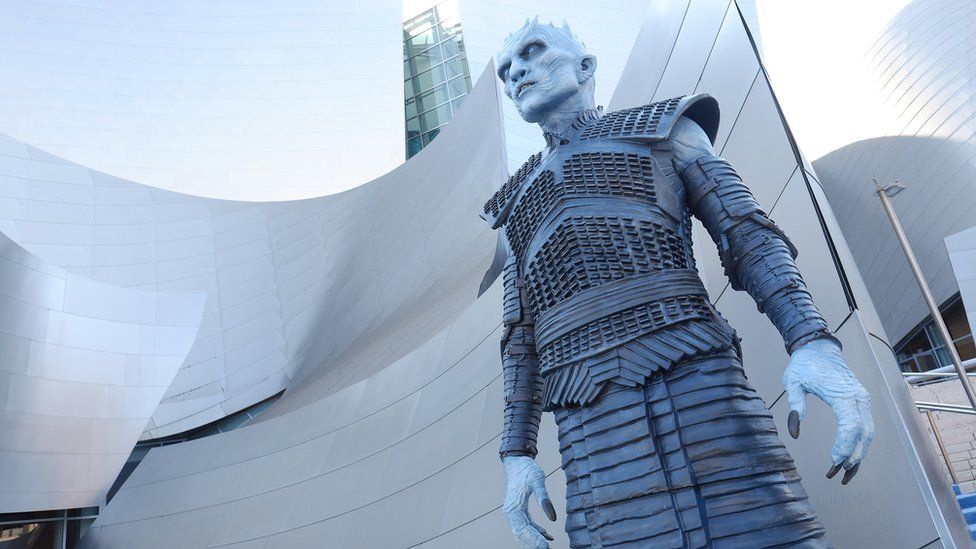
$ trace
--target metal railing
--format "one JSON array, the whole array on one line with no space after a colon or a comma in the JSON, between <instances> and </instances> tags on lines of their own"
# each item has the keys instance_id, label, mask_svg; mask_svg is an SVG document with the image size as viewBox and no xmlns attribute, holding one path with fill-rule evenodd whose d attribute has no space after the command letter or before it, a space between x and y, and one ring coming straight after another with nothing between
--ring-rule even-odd
<instances>
[{"instance_id":1,"label":"metal railing","mask_svg":"<svg viewBox=\"0 0 976 549\"><path fill-rule=\"evenodd\" d=\"M903 376L909 384L914 385L943 381L939 378L959 377L954 366L950 365L937 368L922 372L902 372ZM967 378L976 376L976 359L970 359L962 362L962 366L967 372Z\"/></svg>"},{"instance_id":2,"label":"metal railing","mask_svg":"<svg viewBox=\"0 0 976 549\"><path fill-rule=\"evenodd\" d=\"M951 479L954 484L959 484L958 477L952 463L934 416L932 412L945 412L976 416L976 411L973 407L936 402L913 401L919 411L925 414L936 440L938 446L948 470ZM902 372L903 376L910 385L924 385L933 381L940 382L948 378L958 377L958 373L954 369L954 365L927 372ZM976 373L969 373L969 369L976 369L976 359L964 361L962 365L967 371L967 378L976 377Z\"/></svg>"}]
</instances>

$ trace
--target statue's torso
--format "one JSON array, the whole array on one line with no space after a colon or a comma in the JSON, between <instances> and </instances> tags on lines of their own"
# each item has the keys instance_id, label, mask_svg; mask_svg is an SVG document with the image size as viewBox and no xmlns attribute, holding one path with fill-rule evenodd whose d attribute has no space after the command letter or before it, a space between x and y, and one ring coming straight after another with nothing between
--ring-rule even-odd
<instances>
[{"instance_id":1,"label":"statue's torso","mask_svg":"<svg viewBox=\"0 0 976 549\"><path fill-rule=\"evenodd\" d=\"M663 169L646 144L593 140L570 143L559 147L541 162L516 201L506 226L506 234L528 286L529 303L537 318L556 305L571 299L582 291L616 281L666 271L695 269L691 246L689 212L684 199L684 190L673 171Z\"/></svg>"},{"instance_id":2,"label":"statue's torso","mask_svg":"<svg viewBox=\"0 0 976 549\"><path fill-rule=\"evenodd\" d=\"M563 142L530 159L486 206L486 214L502 221L527 304L535 320L536 346L545 383L545 402L551 407L588 403L597 397L605 383L642 384L652 373L690 355L728 347L733 335L711 306L694 265L690 217L683 183L674 171L669 140L641 135L622 138L613 112L602 120L588 120L573 129Z\"/></svg>"}]
</instances>

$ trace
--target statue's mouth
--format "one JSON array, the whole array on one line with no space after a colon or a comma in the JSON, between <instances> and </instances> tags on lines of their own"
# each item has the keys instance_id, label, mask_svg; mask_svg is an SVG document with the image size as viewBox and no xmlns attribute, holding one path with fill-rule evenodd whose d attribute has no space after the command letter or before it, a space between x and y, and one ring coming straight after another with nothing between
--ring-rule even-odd
<instances>
[{"instance_id":1,"label":"statue's mouth","mask_svg":"<svg viewBox=\"0 0 976 549\"><path fill-rule=\"evenodd\" d=\"M523 91L529 87L535 84L535 81L525 81L517 86L516 93L516 97L520 97Z\"/></svg>"}]
</instances>

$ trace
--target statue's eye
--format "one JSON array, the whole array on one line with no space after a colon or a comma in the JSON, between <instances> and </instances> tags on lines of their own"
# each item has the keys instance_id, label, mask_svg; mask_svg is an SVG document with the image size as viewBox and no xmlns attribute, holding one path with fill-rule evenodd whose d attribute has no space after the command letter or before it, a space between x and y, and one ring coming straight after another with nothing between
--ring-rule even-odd
<instances>
[{"instance_id":1,"label":"statue's eye","mask_svg":"<svg viewBox=\"0 0 976 549\"><path fill-rule=\"evenodd\" d=\"M523 48L522 53L522 57L526 59L542 51L546 47L540 42L532 42Z\"/></svg>"}]
</instances>

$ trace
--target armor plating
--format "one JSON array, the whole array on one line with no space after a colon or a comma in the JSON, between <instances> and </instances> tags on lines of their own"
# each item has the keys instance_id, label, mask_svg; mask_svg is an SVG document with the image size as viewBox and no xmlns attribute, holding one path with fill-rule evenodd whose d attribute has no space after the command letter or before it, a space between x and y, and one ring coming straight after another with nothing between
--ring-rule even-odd
<instances>
[{"instance_id":1,"label":"armor plating","mask_svg":"<svg viewBox=\"0 0 976 549\"><path fill-rule=\"evenodd\" d=\"M814 339L832 337L824 320L818 312L795 264L796 250L784 233L766 216L749 190L726 160L715 156L704 156L686 168L681 175L689 189L689 205L697 217L708 221L705 226L719 249L724 270L734 290L745 290L754 298L760 311L766 313L783 337L789 353L805 343Z\"/></svg>"},{"instance_id":2,"label":"armor plating","mask_svg":"<svg viewBox=\"0 0 976 549\"><path fill-rule=\"evenodd\" d=\"M517 261L503 234L503 242L509 253L503 272L505 287L503 321L505 331L501 343L501 350L505 391L504 414L504 429L500 451L501 457L519 455L534 457L537 453L536 443L542 407L542 379L537 356L534 323L524 295L524 282L519 276Z\"/></svg>"},{"instance_id":3,"label":"armor plating","mask_svg":"<svg viewBox=\"0 0 976 549\"><path fill-rule=\"evenodd\" d=\"M601 111L585 111L577 120L570 135L550 140L549 150L532 156L485 205L483 217L495 228L504 228L509 255L504 272L505 285L503 359L506 379L506 422L502 454L535 455L534 443L540 410L593 404L611 384L640 388L654 374L686 360L737 348L736 334L712 306L696 270L691 245L691 213L701 219L721 251L722 262L734 288L747 290L784 336L789 350L815 338L832 337L814 305L794 264L795 250L783 233L766 217L745 185L724 160L710 155L675 173L669 137L680 116L695 120L713 140L719 124L717 102L705 93L602 115Z\"/></svg>"}]
</instances>

